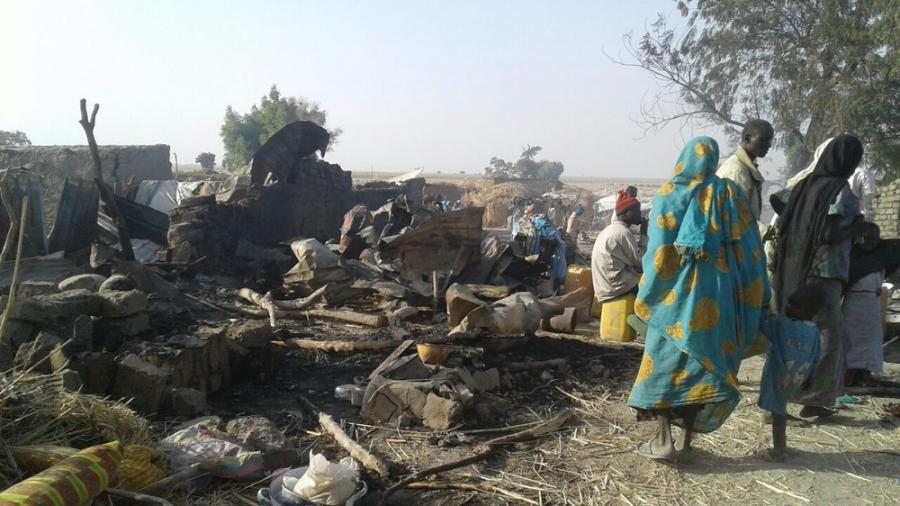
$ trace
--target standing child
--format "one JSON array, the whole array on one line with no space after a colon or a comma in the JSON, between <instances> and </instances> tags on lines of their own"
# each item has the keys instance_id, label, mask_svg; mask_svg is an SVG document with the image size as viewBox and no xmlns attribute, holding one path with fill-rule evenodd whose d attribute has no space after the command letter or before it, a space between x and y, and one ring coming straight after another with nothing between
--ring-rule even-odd
<instances>
[{"instance_id":1,"label":"standing child","mask_svg":"<svg viewBox=\"0 0 900 506\"><path fill-rule=\"evenodd\" d=\"M771 459L782 462L785 458L786 444L787 404L799 391L802 385L812 377L819 356L820 340L819 331L812 319L825 303L825 292L814 284L807 284L795 291L789 298L785 307L785 315L770 315L761 322L761 331L768 338L770 345L762 375L760 394L758 405L772 414L773 447L769 453Z\"/></svg>"}]
</instances>

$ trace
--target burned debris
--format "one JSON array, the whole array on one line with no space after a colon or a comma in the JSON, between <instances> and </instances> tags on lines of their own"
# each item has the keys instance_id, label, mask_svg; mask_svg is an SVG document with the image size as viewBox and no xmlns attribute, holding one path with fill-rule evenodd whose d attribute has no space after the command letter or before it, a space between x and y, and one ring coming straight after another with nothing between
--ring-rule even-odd
<instances>
[{"instance_id":1,"label":"burned debris","mask_svg":"<svg viewBox=\"0 0 900 506\"><path fill-rule=\"evenodd\" d=\"M44 172L54 161L10 166L0 179L3 227L6 232L0 276L5 308L0 336L0 363L15 376L53 379L47 397L67 395L128 413L131 425L163 420L187 420L216 413L226 414L230 390L269 385L286 377L279 364L298 353L387 353L369 372L352 383L332 383L329 408L367 423L434 430L461 445L469 439L453 432L462 426L487 424L505 408L496 393L512 387L522 374L565 374L569 368L564 358L532 362L498 362L496 355L529 341L541 328L571 333L585 300L578 292L551 299L562 286L548 283L557 253L555 242L535 256L485 230L483 207L437 206L419 172L392 181L353 187L351 173L323 160L330 138L324 129L306 121L290 124L273 136L252 158L248 175L206 182L167 181L153 173L146 180L118 177L119 162L93 139L98 107L89 115L83 100L81 122L88 140L91 170L62 178L57 191L45 193ZM260 479L276 469L297 466L296 434L262 415L199 419L141 437L140 453L122 428L53 439L75 447L118 440L120 447L102 447L146 467L137 478L119 466L122 490L110 489L109 494L202 493L210 479ZM316 424L362 465L348 490L365 494L365 473L372 473L383 486L399 477L398 470L359 444L333 416L299 393L292 417L297 426ZM25 476L24 460L0 474L7 485ZM75 455L73 450L52 461Z\"/></svg>"}]
</instances>

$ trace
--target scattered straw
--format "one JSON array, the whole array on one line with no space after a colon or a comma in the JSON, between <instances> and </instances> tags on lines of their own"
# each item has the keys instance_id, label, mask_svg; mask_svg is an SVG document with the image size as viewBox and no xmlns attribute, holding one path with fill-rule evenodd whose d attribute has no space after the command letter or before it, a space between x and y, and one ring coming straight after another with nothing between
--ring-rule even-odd
<instances>
[{"instance_id":1,"label":"scattered straw","mask_svg":"<svg viewBox=\"0 0 900 506\"><path fill-rule=\"evenodd\" d=\"M64 391L60 374L45 375L25 374L16 371L0 372L0 486L4 488L20 480L23 476L13 458L10 446L47 445L69 446L79 448L114 440L129 444L151 444L151 435L148 422L136 414L124 404L87 395Z\"/></svg>"}]
</instances>

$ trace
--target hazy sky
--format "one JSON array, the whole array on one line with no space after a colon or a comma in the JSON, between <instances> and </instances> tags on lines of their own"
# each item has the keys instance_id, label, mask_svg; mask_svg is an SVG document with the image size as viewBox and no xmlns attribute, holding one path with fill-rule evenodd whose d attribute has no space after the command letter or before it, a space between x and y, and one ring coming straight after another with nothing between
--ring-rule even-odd
<instances>
[{"instance_id":1,"label":"hazy sky","mask_svg":"<svg viewBox=\"0 0 900 506\"><path fill-rule=\"evenodd\" d=\"M665 177L690 132L674 128L646 134L635 122L643 96L657 85L640 71L613 65L602 52L619 53L624 32L639 32L661 12L678 21L672 0L518 1L282 1L225 2L219 1L79 1L51 2L0 0L0 35L4 70L0 85L0 129L23 129L35 144L84 144L83 133L77 123L79 98L101 103L96 134L100 144L170 144L182 163L191 163L200 151L213 151L221 162L223 147L218 133L227 104L244 113L275 83L284 94L302 96L319 102L328 113L328 125L345 130L329 159L353 171L414 169L480 172L493 155L514 160L525 144L542 145L545 157L564 162L567 175Z\"/></svg>"}]
</instances>

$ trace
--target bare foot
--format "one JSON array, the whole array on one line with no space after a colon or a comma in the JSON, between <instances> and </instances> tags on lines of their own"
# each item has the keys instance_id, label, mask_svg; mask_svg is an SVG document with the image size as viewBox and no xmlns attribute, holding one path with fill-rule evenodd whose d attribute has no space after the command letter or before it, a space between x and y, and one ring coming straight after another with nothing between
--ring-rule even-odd
<instances>
[{"instance_id":1,"label":"bare foot","mask_svg":"<svg viewBox=\"0 0 900 506\"><path fill-rule=\"evenodd\" d=\"M659 445L656 438L655 438L649 442L641 444L636 450L636 453L653 460L673 462L678 455L678 453L670 440L668 445Z\"/></svg>"}]
</instances>

